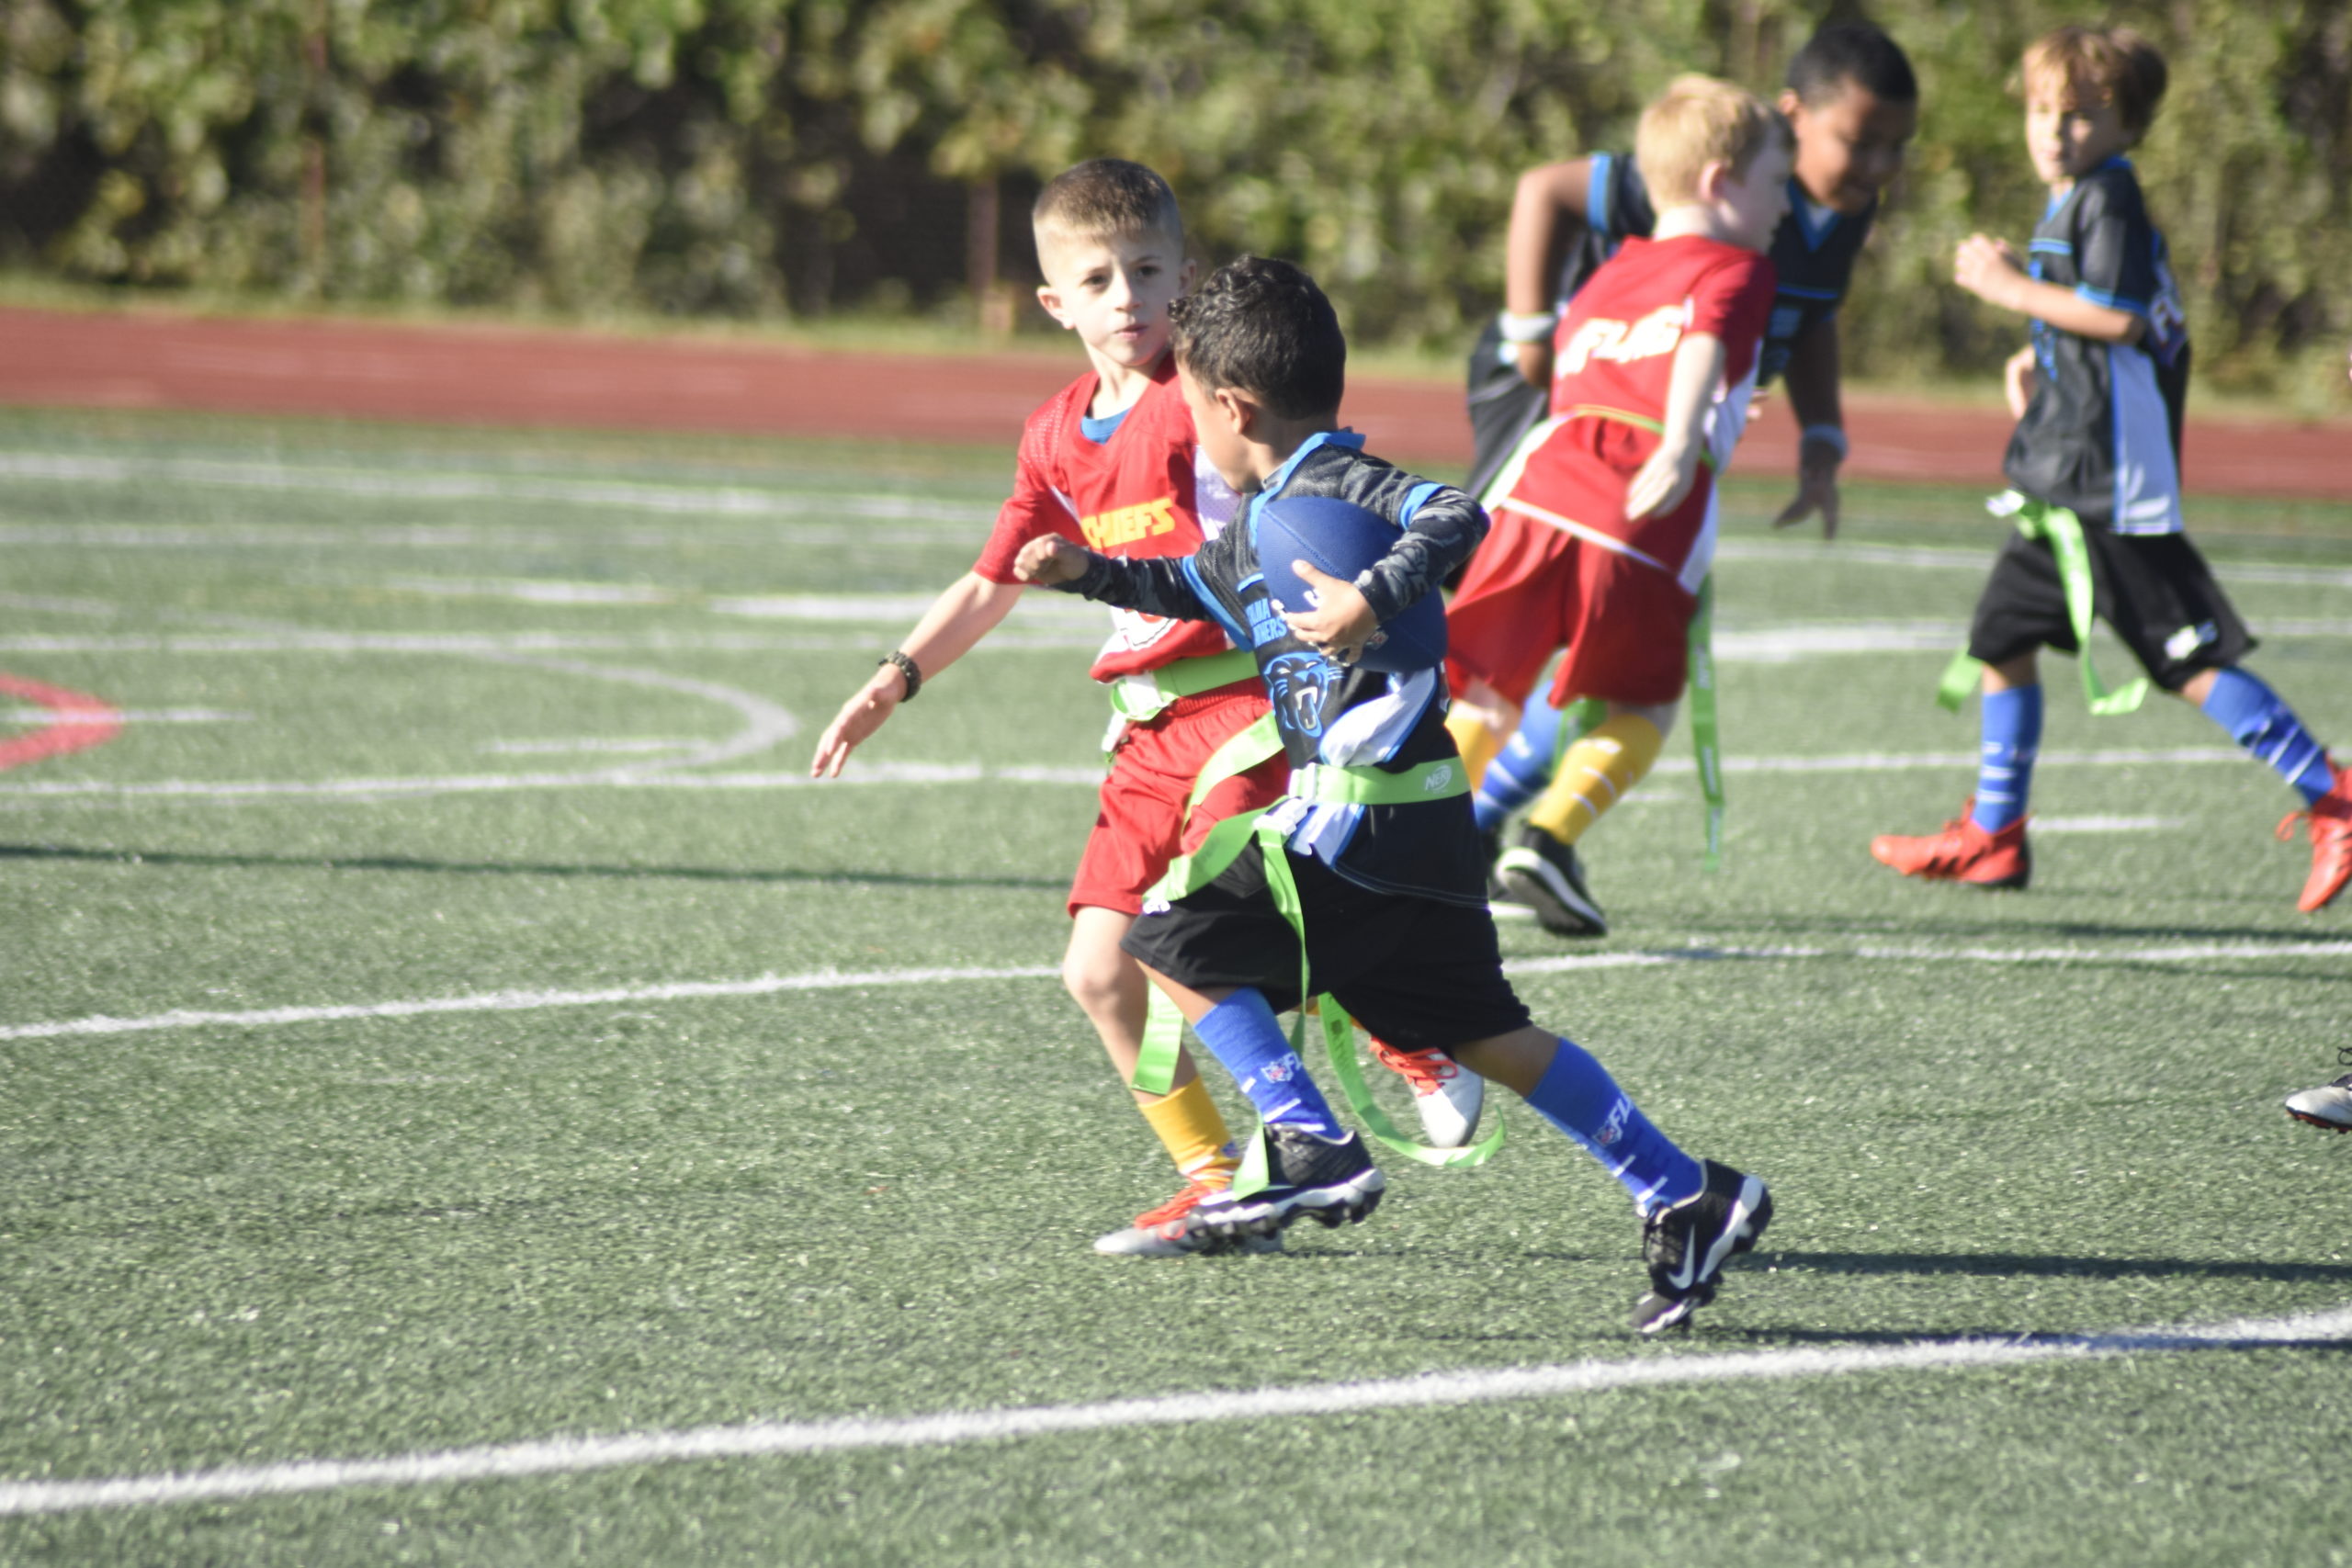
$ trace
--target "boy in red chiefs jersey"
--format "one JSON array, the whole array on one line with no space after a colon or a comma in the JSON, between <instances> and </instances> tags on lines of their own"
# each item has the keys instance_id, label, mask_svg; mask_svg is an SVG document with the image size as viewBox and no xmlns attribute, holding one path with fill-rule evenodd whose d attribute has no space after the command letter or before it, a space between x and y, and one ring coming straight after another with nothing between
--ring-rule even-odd
<instances>
[{"instance_id":1,"label":"boy in red chiefs jersey","mask_svg":"<svg viewBox=\"0 0 2352 1568\"><path fill-rule=\"evenodd\" d=\"M1475 782L1499 750L1546 660L1566 649L1550 698L1556 706L1589 697L1605 702L1608 718L1567 752L1560 776L1500 864L1505 882L1555 932L1599 934L1606 926L1584 887L1573 847L1579 835L1649 771L1672 724L1687 675L1687 634L1714 549L1717 503L1712 473L1727 459L1745 424L1776 285L1765 249L1787 208L1792 142L1786 120L1756 97L1724 82L1686 75L1643 113L1635 157L1657 209L1651 238L1629 238L1575 296L1555 333L1550 421L1493 483L1494 524L1449 608L1451 729Z\"/></svg>"},{"instance_id":2,"label":"boy in red chiefs jersey","mask_svg":"<svg viewBox=\"0 0 2352 1568\"><path fill-rule=\"evenodd\" d=\"M1100 158L1070 168L1046 186L1032 212L1046 312L1082 341L1091 367L1029 416L1018 450L1015 486L973 569L945 592L826 728L814 756L812 776L837 777L852 750L1006 617L1022 591L1012 563L1027 540L1052 533L1107 554L1139 558L1192 555L1232 517L1237 499L1208 465L1195 465L1196 436L1169 354L1169 306L1193 280L1173 192L1157 174L1135 163ZM1119 946L1148 888L1221 818L1269 805L1284 792L1289 769L1271 724L1252 728L1269 707L1253 662L1214 626L1119 611L1091 669L1123 718L1093 828L1067 899L1073 922L1062 977L1125 1079L1132 1079L1141 1052L1148 987L1140 968ZM1136 1089L1136 1104L1185 1179L1176 1197L1095 1243L1105 1253L1173 1257L1207 1248L1191 1216L1202 1198L1228 1187L1236 1164L1227 1126L1188 1055L1180 1052L1165 1095ZM1445 1080L1459 1099L1476 1092L1477 1079L1464 1073Z\"/></svg>"}]
</instances>

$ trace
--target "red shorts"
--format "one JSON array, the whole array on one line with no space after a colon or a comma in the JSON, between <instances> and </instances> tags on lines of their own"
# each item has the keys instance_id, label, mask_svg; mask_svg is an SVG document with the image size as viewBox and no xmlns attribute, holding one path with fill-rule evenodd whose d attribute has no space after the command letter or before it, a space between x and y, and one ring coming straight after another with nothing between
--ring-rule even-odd
<instances>
[{"instance_id":1,"label":"red shorts","mask_svg":"<svg viewBox=\"0 0 2352 1568\"><path fill-rule=\"evenodd\" d=\"M1144 895L1160 877L1173 859L1198 847L1211 827L1223 818L1269 806L1285 792L1290 773L1289 759L1281 752L1216 787L1185 822L1186 802L1203 768L1218 747L1269 709L1262 686L1254 679L1178 700L1149 722L1127 725L1100 792L1098 818L1079 864L1067 902L1069 913L1091 905L1131 915L1140 913Z\"/></svg>"},{"instance_id":2,"label":"red shorts","mask_svg":"<svg viewBox=\"0 0 2352 1568\"><path fill-rule=\"evenodd\" d=\"M1687 681L1687 632L1698 602L1668 573L1544 523L1530 520L1506 508L1498 511L1447 611L1448 671L1453 695L1461 695L1472 679L1483 681L1513 703L1522 705L1553 651L1566 649L1550 696L1555 706L1587 696L1647 706L1679 699Z\"/></svg>"}]
</instances>

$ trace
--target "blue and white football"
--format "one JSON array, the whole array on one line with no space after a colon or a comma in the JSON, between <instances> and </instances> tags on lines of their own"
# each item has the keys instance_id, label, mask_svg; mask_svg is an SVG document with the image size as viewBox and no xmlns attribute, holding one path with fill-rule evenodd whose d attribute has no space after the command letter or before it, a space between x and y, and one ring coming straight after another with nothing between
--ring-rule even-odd
<instances>
[{"instance_id":1,"label":"blue and white football","mask_svg":"<svg viewBox=\"0 0 2352 1568\"><path fill-rule=\"evenodd\" d=\"M1351 582L1361 572L1387 555L1398 537L1398 527L1374 513L1334 497L1275 497L1258 509L1256 541L1261 568L1274 608L1289 615L1313 608L1306 582L1291 569L1293 560L1304 559L1332 577ZM1447 650L1445 613L1440 595L1433 590L1379 629L1368 642L1361 662L1365 669L1388 672L1408 672L1442 665Z\"/></svg>"}]
</instances>

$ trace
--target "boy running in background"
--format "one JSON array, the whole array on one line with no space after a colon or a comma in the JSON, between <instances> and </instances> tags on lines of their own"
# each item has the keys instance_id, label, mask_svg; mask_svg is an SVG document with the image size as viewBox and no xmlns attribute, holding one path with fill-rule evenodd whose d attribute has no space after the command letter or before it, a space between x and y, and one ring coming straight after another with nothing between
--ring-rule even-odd
<instances>
[{"instance_id":1,"label":"boy running in background","mask_svg":"<svg viewBox=\"0 0 2352 1568\"><path fill-rule=\"evenodd\" d=\"M1863 22L1822 27L1792 59L1778 106L1792 126L1795 148L1790 209L1768 249L1778 284L1759 365L1759 388L1782 376L1802 433L1796 494L1774 522L1786 527L1818 513L1829 538L1839 522L1838 468L1847 451L1840 397L1840 357L1837 314L1885 188L1899 172L1918 116L1917 82L1904 52L1884 32ZM1601 152L1530 170L1519 180L1507 242L1506 311L1485 331L1469 362L1469 407L1476 452L1467 489L1482 498L1520 442L1549 412L1554 331L1569 300L1625 238L1649 236L1656 220L1650 192L1631 156ZM1510 739L1484 774L1475 802L1479 824L1496 848L1508 819L1551 787L1562 750L1579 738L1579 728L1548 702L1526 704ZM1565 797L1591 759L1586 757L1540 811L1547 820L1573 819L1577 812Z\"/></svg>"},{"instance_id":2,"label":"boy running in background","mask_svg":"<svg viewBox=\"0 0 2352 1568\"><path fill-rule=\"evenodd\" d=\"M812 776L838 777L852 750L1005 618L1023 590L1011 567L1022 545L1043 534L1065 534L1122 556L1188 556L1230 518L1236 499L1211 469L1195 472L1195 437L1167 354L1169 305L1192 280L1175 197L1157 174L1136 164L1103 158L1075 166L1046 185L1033 210L1045 310L1082 342L1092 367L1029 416L1019 448L1015 487L974 568L945 592L826 728L812 761ZM1215 627L1119 612L1091 673L1111 686L1120 724L1100 809L1067 899L1073 924L1062 970L1065 986L1093 1024L1123 1081L1132 1079L1142 1046L1148 990L1142 972L1119 946L1147 889L1217 818L1263 806L1280 795L1287 771L1270 731L1244 737L1268 707L1252 663ZM1202 1198L1228 1185L1235 1167L1227 1128L1186 1053L1180 1053L1167 1094L1135 1091L1134 1100L1185 1181L1174 1198L1095 1244L1107 1253L1171 1257L1201 1249L1186 1218ZM1196 783L1218 758L1243 764L1188 807ZM1442 1087L1476 1095L1476 1082L1460 1074Z\"/></svg>"},{"instance_id":3,"label":"boy running in background","mask_svg":"<svg viewBox=\"0 0 2352 1568\"><path fill-rule=\"evenodd\" d=\"M1549 696L1555 708L1587 698L1605 704L1606 719L1578 741L1498 869L1505 886L1558 935L1601 935L1607 923L1585 887L1574 846L1583 832L1648 773L1672 724L1688 673L1688 634L1712 561L1718 521L1713 479L1744 429L1774 298L1774 269L1761 253L1789 207L1790 127L1773 109L1730 84L1688 75L1643 113L1635 155L1658 209L1651 239L1631 238L1585 282L1557 329L1550 419L1532 432L1486 494L1495 525L1448 608L1453 710L1447 722L1475 784L1498 753L1546 660L1565 649Z\"/></svg>"},{"instance_id":4,"label":"boy running in background","mask_svg":"<svg viewBox=\"0 0 2352 1568\"><path fill-rule=\"evenodd\" d=\"M2023 263L2005 243L1976 234L1958 247L1955 280L1989 303L2030 318L2031 344L2007 365L2007 400L2019 419L2004 466L2013 491L1995 502L1996 513L2018 517L1975 607L1967 653L1982 664L1981 763L1976 793L1959 818L1930 836L1882 835L1871 846L1874 857L1904 874L1991 888L2026 887L2031 873L2026 807L2044 715L2036 656L2043 645L2078 655L2094 712L2129 712L2146 690L2141 682L2110 697L2097 682L2086 641L2093 615L2105 619L2160 689L2192 702L2303 796L2312 858L2298 908L2316 912L2352 881L2352 776L2337 770L2290 707L2239 661L2256 645L2183 530L2178 457L2190 346L2164 241L2149 219L2127 150L2146 131L2166 85L2165 63L2152 45L2130 29L2065 27L2035 40L2022 59L2029 155L2052 196Z\"/></svg>"},{"instance_id":5,"label":"boy running in background","mask_svg":"<svg viewBox=\"0 0 2352 1568\"><path fill-rule=\"evenodd\" d=\"M1411 1050L1435 1050L1508 1086L1600 1160L1634 1195L1651 1283L1634 1316L1642 1333L1674 1327L1713 1297L1724 1261L1751 1246L1771 1217L1763 1182L1684 1154L1651 1124L1588 1052L1534 1025L1503 975L1465 784L1442 717L1446 697L1437 670L1375 673L1356 661L1371 635L1435 587L1477 545L1484 513L1465 493L1406 474L1361 452L1361 437L1335 429L1344 389L1345 344L1329 300L1298 267L1253 256L1230 264L1174 309L1174 350L1204 456L1249 502L1245 513L1192 558L1114 559L1045 536L1023 548L1019 574L1136 611L1216 624L1255 654L1293 767L1287 796L1239 835L1226 828L1148 904L1124 940L1261 1111L1262 1179L1204 1200L1194 1213L1206 1233L1226 1239L1274 1234L1304 1212L1333 1224L1370 1213L1385 1185L1354 1133L1344 1134L1274 1018L1276 1010L1325 993L1379 1038ZM1314 608L1277 614L1259 565L1258 528L1270 502L1335 497L1397 525L1395 547L1351 584L1294 563L1313 589Z\"/></svg>"}]
</instances>

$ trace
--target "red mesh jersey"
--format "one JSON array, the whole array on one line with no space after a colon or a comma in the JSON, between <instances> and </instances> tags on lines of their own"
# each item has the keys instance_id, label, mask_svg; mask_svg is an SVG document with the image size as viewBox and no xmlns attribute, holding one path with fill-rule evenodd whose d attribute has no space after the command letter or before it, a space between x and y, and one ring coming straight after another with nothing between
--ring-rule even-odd
<instances>
[{"instance_id":1,"label":"red mesh jersey","mask_svg":"<svg viewBox=\"0 0 2352 1568\"><path fill-rule=\"evenodd\" d=\"M973 570L990 582L1013 583L1012 563L1023 543L1043 534L1055 533L1102 554L1145 558L1193 554L1233 516L1237 499L1210 468L1195 462L1196 437L1170 359L1166 359L1107 443L1094 443L1082 433L1081 422L1099 383L1095 374L1083 375L1035 411L1026 422L1019 451L1015 484ZM1159 668L1178 659L1219 653L1230 646L1224 634L1210 623L1174 621L1114 609L1112 635L1097 654L1091 672L1098 682Z\"/></svg>"}]
</instances>

